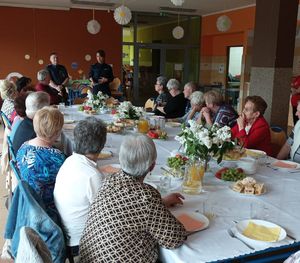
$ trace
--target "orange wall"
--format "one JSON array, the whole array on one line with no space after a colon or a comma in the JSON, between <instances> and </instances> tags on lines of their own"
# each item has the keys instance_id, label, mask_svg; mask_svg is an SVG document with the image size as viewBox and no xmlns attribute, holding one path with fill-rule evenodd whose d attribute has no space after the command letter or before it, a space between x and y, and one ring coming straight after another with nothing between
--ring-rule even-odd
<instances>
[{"instance_id":1,"label":"orange wall","mask_svg":"<svg viewBox=\"0 0 300 263\"><path fill-rule=\"evenodd\" d=\"M1 7L0 10L0 78L5 78L8 73L15 71L19 72L24 75L31 77L34 82L36 81L36 72L46 66L49 62L49 53L53 51L57 52L59 56L59 63L65 65L70 75L75 79L79 77L78 70L82 69L87 77L91 63L95 63L95 52L99 49L104 49L106 52L106 63L113 64L114 76L121 76L121 57L122 52L121 43L121 26L114 21L113 14L105 11L95 11L95 18L101 25L101 32L95 35L89 34L86 29L87 22L92 19L92 10L71 9L71 11L18 8L7 8ZM79 66L76 70L71 68L71 62L77 62ZM85 61L85 54L91 55L91 61ZM25 53L30 55L30 60L24 60ZM38 59L43 59L45 64L41 65L38 64Z\"/></svg>"},{"instance_id":2,"label":"orange wall","mask_svg":"<svg viewBox=\"0 0 300 263\"><path fill-rule=\"evenodd\" d=\"M244 45L244 32L254 28L255 18L255 6L247 8L232 11L206 16L202 18L201 39L201 56L222 56L226 55L227 46L240 45ZM223 33L218 31L216 25L217 18L225 13L232 21L232 26L227 32Z\"/></svg>"}]
</instances>

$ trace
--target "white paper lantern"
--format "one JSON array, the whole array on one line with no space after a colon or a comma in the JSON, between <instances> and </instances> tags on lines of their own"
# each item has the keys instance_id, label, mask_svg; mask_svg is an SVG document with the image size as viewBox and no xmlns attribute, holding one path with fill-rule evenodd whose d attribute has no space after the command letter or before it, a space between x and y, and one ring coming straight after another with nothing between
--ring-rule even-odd
<instances>
[{"instance_id":1,"label":"white paper lantern","mask_svg":"<svg viewBox=\"0 0 300 263\"><path fill-rule=\"evenodd\" d=\"M218 18L216 22L217 29L222 32L225 32L229 30L232 24L232 23L231 19L227 16L225 15L223 15L219 17Z\"/></svg>"},{"instance_id":2,"label":"white paper lantern","mask_svg":"<svg viewBox=\"0 0 300 263\"><path fill-rule=\"evenodd\" d=\"M87 31L91 34L95 34L99 33L99 32L101 28L101 26L97 20L91 19L93 20L90 20L87 24Z\"/></svg>"},{"instance_id":3,"label":"white paper lantern","mask_svg":"<svg viewBox=\"0 0 300 263\"><path fill-rule=\"evenodd\" d=\"M132 16L131 12L129 8L123 5L121 5L121 6L115 9L114 14L114 18L117 23L121 25L125 25L129 23L132 17Z\"/></svg>"},{"instance_id":4,"label":"white paper lantern","mask_svg":"<svg viewBox=\"0 0 300 263\"><path fill-rule=\"evenodd\" d=\"M172 34L175 39L179 39L183 38L184 34L184 30L181 26L177 26L173 29Z\"/></svg>"},{"instance_id":5,"label":"white paper lantern","mask_svg":"<svg viewBox=\"0 0 300 263\"><path fill-rule=\"evenodd\" d=\"M171 0L172 3L176 6L182 6L184 2L184 0Z\"/></svg>"}]
</instances>

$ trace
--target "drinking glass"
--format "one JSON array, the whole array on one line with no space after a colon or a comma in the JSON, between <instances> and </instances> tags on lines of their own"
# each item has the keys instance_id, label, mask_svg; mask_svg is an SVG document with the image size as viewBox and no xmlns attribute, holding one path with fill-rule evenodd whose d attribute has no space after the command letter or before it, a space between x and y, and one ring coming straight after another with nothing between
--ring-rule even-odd
<instances>
[{"instance_id":1,"label":"drinking glass","mask_svg":"<svg viewBox=\"0 0 300 263\"><path fill-rule=\"evenodd\" d=\"M159 186L159 190L162 194L166 194L170 189L171 184L171 180L170 176L166 175L162 175L160 178Z\"/></svg>"},{"instance_id":2,"label":"drinking glass","mask_svg":"<svg viewBox=\"0 0 300 263\"><path fill-rule=\"evenodd\" d=\"M203 180L205 170L204 163L205 162L199 161L194 161L187 164L186 163L184 178L182 186L182 190L184 193L191 194L200 194L202 190Z\"/></svg>"},{"instance_id":3,"label":"drinking glass","mask_svg":"<svg viewBox=\"0 0 300 263\"><path fill-rule=\"evenodd\" d=\"M143 133L147 133L149 130L149 125L148 120L144 119L140 119L138 123L138 132Z\"/></svg>"}]
</instances>

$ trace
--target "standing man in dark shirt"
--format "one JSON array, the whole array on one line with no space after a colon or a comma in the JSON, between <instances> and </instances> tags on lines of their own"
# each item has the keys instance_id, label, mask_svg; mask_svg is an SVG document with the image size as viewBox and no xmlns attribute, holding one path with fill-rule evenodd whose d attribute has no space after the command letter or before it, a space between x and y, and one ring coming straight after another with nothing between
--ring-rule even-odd
<instances>
[{"instance_id":1,"label":"standing man in dark shirt","mask_svg":"<svg viewBox=\"0 0 300 263\"><path fill-rule=\"evenodd\" d=\"M54 52L50 54L50 60L51 64L49 64L46 68L50 75L51 80L50 81L50 86L54 88L59 92L62 94L64 102L67 102L68 98L68 96L65 87L69 81L69 77L68 73L66 69L63 65L58 64L58 58L57 54Z\"/></svg>"},{"instance_id":2,"label":"standing man in dark shirt","mask_svg":"<svg viewBox=\"0 0 300 263\"><path fill-rule=\"evenodd\" d=\"M97 63L93 64L90 69L89 76L89 77L93 84L93 94L97 94L100 91L105 94L106 94L111 97L111 92L109 88L109 83L113 81L113 74L112 67L109 65L105 63L105 52L102 50L98 50L96 54Z\"/></svg>"}]
</instances>

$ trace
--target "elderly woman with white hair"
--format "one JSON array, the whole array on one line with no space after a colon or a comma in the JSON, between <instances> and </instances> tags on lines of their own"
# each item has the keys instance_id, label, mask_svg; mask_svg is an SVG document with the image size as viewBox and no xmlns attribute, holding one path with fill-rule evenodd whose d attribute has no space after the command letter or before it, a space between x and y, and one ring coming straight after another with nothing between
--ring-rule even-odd
<instances>
[{"instance_id":1,"label":"elderly woman with white hair","mask_svg":"<svg viewBox=\"0 0 300 263\"><path fill-rule=\"evenodd\" d=\"M67 248L72 256L77 256L79 249L79 243L86 221L90 205L93 201L103 181L104 177L98 169L97 162L98 156L105 144L107 131L105 123L94 117L88 117L77 124L74 130L74 151L72 155L68 157L60 169L57 176L55 185L54 194L55 205L61 217L65 232L67 236Z\"/></svg>"},{"instance_id":2,"label":"elderly woman with white hair","mask_svg":"<svg viewBox=\"0 0 300 263\"><path fill-rule=\"evenodd\" d=\"M1 110L7 117L10 121L14 121L11 118L14 111L14 100L18 94L17 89L14 83L7 80L0 80L0 91L1 97L4 101L2 105Z\"/></svg>"},{"instance_id":3,"label":"elderly woman with white hair","mask_svg":"<svg viewBox=\"0 0 300 263\"><path fill-rule=\"evenodd\" d=\"M164 107L157 107L156 114L165 116L167 118L176 118L184 116L185 112L185 109L188 101L184 96L180 89L180 83L175 79L170 79L167 84L167 87L172 97L167 103Z\"/></svg>"},{"instance_id":4,"label":"elderly woman with white hair","mask_svg":"<svg viewBox=\"0 0 300 263\"><path fill-rule=\"evenodd\" d=\"M33 118L35 114L37 111L45 106L49 106L50 102L50 99L48 94L44 92L31 92L27 97L25 101L26 111L26 116L23 121L22 121L18 127L15 132L14 138L12 142L15 153L17 153L17 152L23 143L27 141L36 137L36 134L33 127Z\"/></svg>"},{"instance_id":5,"label":"elderly woman with white hair","mask_svg":"<svg viewBox=\"0 0 300 263\"><path fill-rule=\"evenodd\" d=\"M129 136L124 139L121 145L119 156L121 171L104 179L103 183L90 208L86 225L80 243L80 262L84 263L107 262L126 262L155 263L158 258L158 245L171 249L180 246L185 241L187 234L183 226L169 211L167 207L181 202L182 195L174 194L162 199L158 191L148 184L143 183L146 174L154 168L157 155L156 149L152 140L146 136L142 135L136 136Z\"/></svg>"},{"instance_id":6,"label":"elderly woman with white hair","mask_svg":"<svg viewBox=\"0 0 300 263\"><path fill-rule=\"evenodd\" d=\"M64 123L64 118L62 114L58 109L50 107L44 107L35 114L33 121L34 130L36 134L35 138L24 143L19 150L17 154L17 164L21 175L21 179L26 181L41 198L47 208L55 208L54 204L53 191L57 173L65 159L64 154L59 150L53 147L54 142L57 140L61 133L62 127Z\"/></svg>"}]
</instances>

